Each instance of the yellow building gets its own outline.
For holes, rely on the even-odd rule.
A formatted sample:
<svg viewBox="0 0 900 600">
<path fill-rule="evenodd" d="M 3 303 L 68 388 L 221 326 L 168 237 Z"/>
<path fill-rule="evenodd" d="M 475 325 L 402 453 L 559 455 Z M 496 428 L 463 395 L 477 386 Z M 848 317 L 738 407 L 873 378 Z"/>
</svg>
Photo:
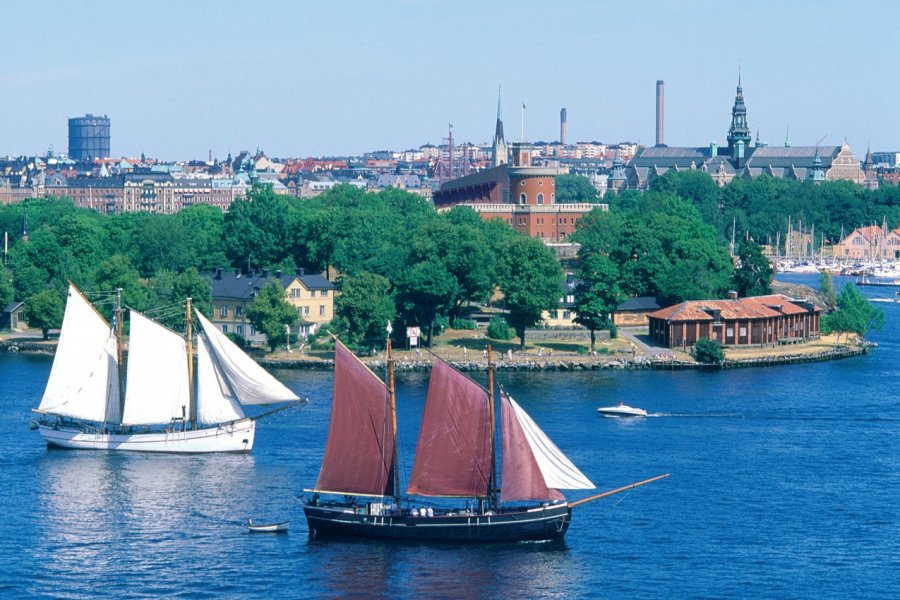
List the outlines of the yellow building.
<svg viewBox="0 0 900 600">
<path fill-rule="evenodd" d="M 246 311 L 263 287 L 272 281 L 278 282 L 284 290 L 286 301 L 298 310 L 298 326 L 292 332 L 304 337 L 315 332 L 319 326 L 332 320 L 334 316 L 334 285 L 320 274 L 307 274 L 301 268 L 295 275 L 285 275 L 279 271 L 272 273 L 265 271 L 247 273 L 218 269 L 211 274 L 213 313 L 210 320 L 225 333 L 235 334 L 248 342 L 265 342 L 265 336 L 256 330 L 246 318 Z"/>
</svg>

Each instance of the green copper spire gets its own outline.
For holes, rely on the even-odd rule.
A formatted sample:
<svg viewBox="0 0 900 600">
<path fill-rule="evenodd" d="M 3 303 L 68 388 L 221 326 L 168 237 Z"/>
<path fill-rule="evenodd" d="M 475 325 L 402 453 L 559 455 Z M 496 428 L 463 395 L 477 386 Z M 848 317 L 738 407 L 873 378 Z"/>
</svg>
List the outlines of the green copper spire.
<svg viewBox="0 0 900 600">
<path fill-rule="evenodd" d="M 740 72 L 739 77 L 734 104 L 732 111 L 732 120 L 727 137 L 729 150 L 733 157 L 738 142 L 742 142 L 744 150 L 749 148 L 752 137 L 747 121 L 747 113 L 742 91 Z"/>
</svg>

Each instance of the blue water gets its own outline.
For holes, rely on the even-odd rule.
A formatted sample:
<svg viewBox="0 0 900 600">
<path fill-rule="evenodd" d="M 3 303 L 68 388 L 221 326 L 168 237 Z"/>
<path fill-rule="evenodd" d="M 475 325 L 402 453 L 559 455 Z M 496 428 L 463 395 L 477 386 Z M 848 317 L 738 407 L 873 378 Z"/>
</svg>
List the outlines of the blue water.
<svg viewBox="0 0 900 600">
<path fill-rule="evenodd" d="M 900 598 L 900 305 L 885 303 L 886 327 L 869 337 L 881 346 L 868 356 L 827 363 L 714 372 L 599 372 L 564 374 L 500 374 L 505 387 L 602 491 L 668 471 L 670 479 L 576 508 L 566 542 L 473 546 L 309 541 L 297 496 L 316 479 L 327 430 L 331 381 L 330 372 L 280 371 L 276 375 L 312 401 L 303 411 L 263 420 L 258 426 L 256 447 L 251 455 L 157 456 L 47 450 L 35 432 L 28 431 L 29 410 L 38 403 L 51 364 L 48 358 L 0 353 L 0 596 L 202 598 L 377 596 L 382 597 L 645 597 Z M 398 380 L 402 462 L 408 473 L 426 381 L 422 375 L 405 375 Z M 594 409 L 620 400 L 647 409 L 654 416 L 638 420 L 602 419 Z M 289 536 L 248 535 L 243 524 L 248 519 L 292 519 Z M 890 297 L 890 290 L 864 290 L 871 296 Z"/>
</svg>

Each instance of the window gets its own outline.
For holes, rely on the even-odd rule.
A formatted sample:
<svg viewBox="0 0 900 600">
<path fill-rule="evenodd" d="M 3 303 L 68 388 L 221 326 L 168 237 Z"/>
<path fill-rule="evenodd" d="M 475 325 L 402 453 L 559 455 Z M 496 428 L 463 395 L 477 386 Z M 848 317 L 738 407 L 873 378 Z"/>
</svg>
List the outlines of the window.
<svg viewBox="0 0 900 600">
<path fill-rule="evenodd" d="M 527 196 L 525 193 L 521 193 L 519 198 L 520 204 L 526 204 L 527 200 Z"/>
<path fill-rule="evenodd" d="M 310 290 L 310 294 L 312 298 L 315 298 L 316 296 L 316 290 Z"/>
<path fill-rule="evenodd" d="M 525 182 L 523 179 L 520 183 L 520 186 L 523 187 L 527 184 Z"/>
<path fill-rule="evenodd" d="M 542 205 L 544 202 L 544 196 L 542 193 L 538 193 L 537 196 L 537 204 Z"/>
<path fill-rule="evenodd" d="M 228 316 L 228 307 L 225 305 L 221 305 L 220 308 L 220 317 L 223 318 L 227 318 Z"/>
<path fill-rule="evenodd" d="M 242 317 L 242 307 L 237 305 L 234 309 L 234 316 L 238 318 Z"/>
<path fill-rule="evenodd" d="M 563 311 L 563 319 L 569 320 L 571 314 L 570 311 L 566 310 L 567 311 Z"/>
<path fill-rule="evenodd" d="M 543 186 L 544 183 L 543 180 L 539 180 L 538 183 L 539 186 Z"/>
<path fill-rule="evenodd" d="M 291 288 L 291 297 L 295 299 L 300 298 L 301 290 L 297 288 L 293 288 L 292 290 Z"/>
<path fill-rule="evenodd" d="M 746 336 L 747 332 L 746 327 L 740 327 L 739 331 L 739 335 L 742 337 Z"/>
<path fill-rule="evenodd" d="M 238 325 L 235 327 L 236 333 L 236 334 L 242 337 L 243 337 L 244 333 L 244 326 L 242 325 Z"/>
<path fill-rule="evenodd" d="M 728 337 L 732 337 L 734 333 L 734 329 L 730 327 L 726 329 L 726 336 Z"/>
<path fill-rule="evenodd" d="M 319 308 L 319 316 L 325 316 L 326 310 L 326 309 L 325 305 L 320 305 Z"/>
<path fill-rule="evenodd" d="M 222 332 L 226 334 L 228 333 L 228 326 L 223 324 L 222 327 Z"/>
<path fill-rule="evenodd" d="M 323 297 L 327 297 L 328 295 L 328 290 L 321 290 L 321 296 Z"/>
<path fill-rule="evenodd" d="M 303 309 L 303 316 L 309 316 L 310 312 L 310 307 L 308 306 L 304 306 Z"/>
</svg>

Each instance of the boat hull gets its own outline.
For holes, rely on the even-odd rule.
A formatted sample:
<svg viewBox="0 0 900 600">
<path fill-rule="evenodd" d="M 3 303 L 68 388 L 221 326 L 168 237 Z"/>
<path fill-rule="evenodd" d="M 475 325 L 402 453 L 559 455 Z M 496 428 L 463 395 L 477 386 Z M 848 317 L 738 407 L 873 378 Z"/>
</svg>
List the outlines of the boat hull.
<svg viewBox="0 0 900 600">
<path fill-rule="evenodd" d="M 250 533 L 287 533 L 289 529 L 289 521 L 286 521 L 278 523 L 266 524 L 256 524 L 251 521 L 248 525 L 248 529 Z"/>
<path fill-rule="evenodd" d="M 601 416 L 610 417 L 645 417 L 649 414 L 644 410 L 631 408 L 625 409 L 621 409 L 617 407 L 613 407 L 609 408 L 598 408 L 597 411 Z"/>
<path fill-rule="evenodd" d="M 303 506 L 311 538 L 367 538 L 426 541 L 493 542 L 538 541 L 561 539 L 565 535 L 571 520 L 571 509 L 566 503 L 513 512 L 502 512 L 491 515 L 436 515 L 432 517 L 372 515 L 356 512 L 348 506 L 314 506 L 308 503 Z"/>
<path fill-rule="evenodd" d="M 255 431 L 255 421 L 247 419 L 236 422 L 202 429 L 181 431 L 142 433 L 102 433 L 64 425 L 56 426 L 45 424 L 38 424 L 39 433 L 49 447 L 70 449 L 170 453 L 206 453 L 229 452 L 249 452 L 253 447 Z"/>
</svg>

